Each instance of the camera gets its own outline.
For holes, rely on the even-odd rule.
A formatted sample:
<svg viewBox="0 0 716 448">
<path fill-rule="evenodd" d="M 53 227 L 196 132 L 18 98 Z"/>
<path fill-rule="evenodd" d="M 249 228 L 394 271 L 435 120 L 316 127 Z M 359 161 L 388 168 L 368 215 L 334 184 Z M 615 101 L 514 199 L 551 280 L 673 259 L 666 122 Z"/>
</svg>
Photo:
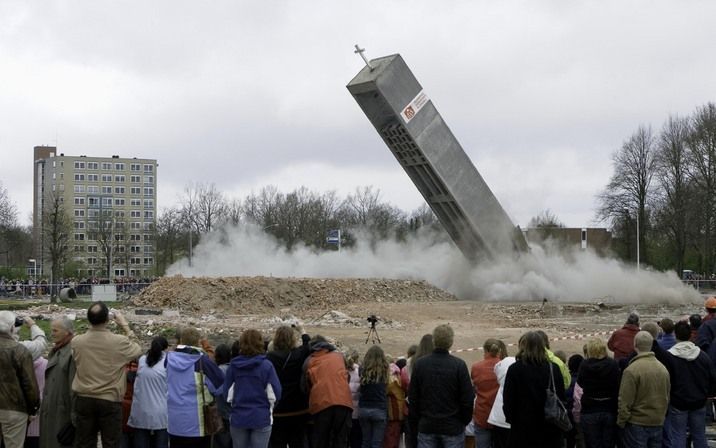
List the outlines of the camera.
<svg viewBox="0 0 716 448">
<path fill-rule="evenodd" d="M 21 327 L 24 323 L 25 322 L 24 318 L 17 316 L 16 315 L 14 326 L 17 327 Z"/>
<path fill-rule="evenodd" d="M 375 325 L 379 320 L 379 318 L 374 314 L 371 315 L 367 317 L 367 321 L 373 325 Z"/>
</svg>

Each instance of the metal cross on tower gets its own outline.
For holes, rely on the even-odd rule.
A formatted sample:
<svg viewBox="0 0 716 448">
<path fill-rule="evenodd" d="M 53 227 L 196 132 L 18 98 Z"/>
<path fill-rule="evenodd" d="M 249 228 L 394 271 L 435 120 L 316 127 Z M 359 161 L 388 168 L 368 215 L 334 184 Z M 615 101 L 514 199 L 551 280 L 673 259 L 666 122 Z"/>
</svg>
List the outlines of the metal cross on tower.
<svg viewBox="0 0 716 448">
<path fill-rule="evenodd" d="M 356 44 L 354 53 L 359 54 L 362 58 L 370 70 L 372 71 L 374 68 L 364 54 L 365 50 L 364 48 L 360 48 L 358 44 Z"/>
</svg>

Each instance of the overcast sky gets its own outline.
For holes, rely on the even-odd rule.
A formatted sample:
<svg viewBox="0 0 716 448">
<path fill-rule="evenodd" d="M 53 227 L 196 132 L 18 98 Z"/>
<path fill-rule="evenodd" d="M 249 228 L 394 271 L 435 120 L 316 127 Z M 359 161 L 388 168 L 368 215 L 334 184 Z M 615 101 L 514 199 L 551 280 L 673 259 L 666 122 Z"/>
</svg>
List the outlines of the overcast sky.
<svg viewBox="0 0 716 448">
<path fill-rule="evenodd" d="M 285 191 L 304 185 L 314 190 L 337 190 L 342 196 L 361 184 L 379 187 L 383 198 L 408 211 L 422 204 L 422 198 L 344 87 L 364 65 L 352 48 L 358 42 L 372 58 L 400 52 L 509 215 L 520 225 L 548 207 L 570 227 L 593 224 L 596 196 L 611 175 L 611 155 L 641 123 L 659 129 L 669 114 L 689 114 L 698 106 L 716 100 L 716 1 L 551 1 L 497 2 L 461 1 L 166 1 L 1 1 L 0 8 L 0 179 L 18 206 L 22 224 L 30 223 L 33 145 L 56 145 L 64 154 L 157 158 L 159 208 L 173 205 L 187 182 L 215 182 L 222 191 L 238 197 L 272 183 Z"/>
</svg>

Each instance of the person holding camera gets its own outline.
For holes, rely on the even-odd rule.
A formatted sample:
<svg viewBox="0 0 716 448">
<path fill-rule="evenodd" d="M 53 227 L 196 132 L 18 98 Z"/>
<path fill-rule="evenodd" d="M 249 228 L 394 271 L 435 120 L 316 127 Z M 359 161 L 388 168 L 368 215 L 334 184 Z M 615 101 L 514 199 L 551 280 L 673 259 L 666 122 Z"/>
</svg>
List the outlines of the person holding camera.
<svg viewBox="0 0 716 448">
<path fill-rule="evenodd" d="M 29 415 L 35 415 L 40 404 L 39 391 L 34 371 L 32 356 L 27 348 L 17 342 L 15 336 L 19 327 L 23 324 L 20 320 L 16 320 L 15 314 L 9 311 L 0 311 L 0 367 L 0 421 L 0 434 L 4 441 L 6 448 L 20 448 L 24 444 L 27 425 Z"/>
<path fill-rule="evenodd" d="M 72 383 L 72 390 L 76 395 L 74 406 L 77 421 L 75 447 L 80 448 L 97 448 L 97 432 L 101 434 L 103 448 L 112 448 L 119 447 L 122 425 L 122 409 L 121 404 L 127 385 L 125 364 L 140 356 L 143 351 L 123 315 L 117 311 L 113 313 L 115 321 L 126 335 L 121 335 L 111 332 L 108 327 L 110 316 L 109 308 L 102 302 L 95 302 L 88 308 L 87 317 L 91 327 L 86 333 L 73 338 L 70 343 L 76 368 L 76 373 Z"/>
<path fill-rule="evenodd" d="M 18 331 L 21 326 L 26 326 L 30 331 L 30 340 L 18 341 L 29 350 L 33 359 L 37 359 L 44 354 L 47 347 L 47 342 L 45 333 L 35 322 L 29 315 L 25 317 L 17 317 Z M 14 339 L 19 340 L 19 336 L 16 334 Z"/>
</svg>

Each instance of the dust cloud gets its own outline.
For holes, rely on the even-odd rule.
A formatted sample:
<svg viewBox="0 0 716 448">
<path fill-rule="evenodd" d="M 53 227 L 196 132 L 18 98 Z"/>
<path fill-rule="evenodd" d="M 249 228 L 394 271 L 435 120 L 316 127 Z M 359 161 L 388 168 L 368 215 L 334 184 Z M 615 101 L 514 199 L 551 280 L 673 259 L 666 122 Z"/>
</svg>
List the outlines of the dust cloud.
<svg viewBox="0 0 716 448">
<path fill-rule="evenodd" d="M 613 259 L 601 258 L 591 251 L 571 250 L 558 250 L 551 246 L 532 246 L 531 252 L 516 259 L 509 258 L 481 263 L 476 266 L 467 261 L 451 242 L 440 242 L 427 232 L 411 237 L 405 242 L 383 241 L 376 245 L 362 244 L 341 251 L 317 252 L 302 245 L 288 252 L 277 240 L 256 227 L 244 225 L 205 235 L 195 249 L 191 267 L 187 259 L 182 259 L 167 269 L 167 275 L 202 276 L 260 276 L 338 278 L 382 278 L 424 280 L 461 298 L 500 301 L 550 300 L 576 302 L 601 301 L 619 303 L 676 303 L 699 302 L 700 296 L 694 289 L 684 286 L 673 272 L 666 273 L 636 268 Z"/>
</svg>

